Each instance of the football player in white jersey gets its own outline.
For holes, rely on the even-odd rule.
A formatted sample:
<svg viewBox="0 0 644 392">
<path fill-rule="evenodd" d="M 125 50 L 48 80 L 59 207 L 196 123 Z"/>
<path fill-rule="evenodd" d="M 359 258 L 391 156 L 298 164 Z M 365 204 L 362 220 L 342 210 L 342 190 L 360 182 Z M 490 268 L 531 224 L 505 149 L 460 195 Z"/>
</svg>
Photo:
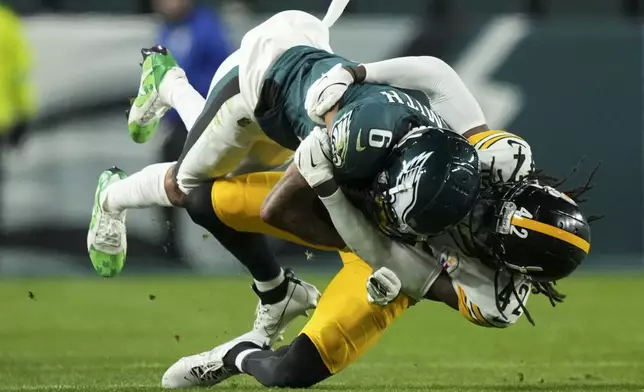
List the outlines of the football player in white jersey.
<svg viewBox="0 0 644 392">
<path fill-rule="evenodd" d="M 513 324 L 525 311 L 525 303 L 531 291 L 546 294 L 553 304 L 564 299 L 549 282 L 565 277 L 575 269 L 589 251 L 590 227 L 572 199 L 550 187 L 540 185 L 527 178 L 532 166 L 529 145 L 514 135 L 482 128 L 470 135 L 470 141 L 487 157 L 488 186 L 476 204 L 469 218 L 442 236 L 431 238 L 415 247 L 403 246 L 378 232 L 375 227 L 391 226 L 385 233 L 395 236 L 396 227 L 381 216 L 373 216 L 371 212 L 383 209 L 367 207 L 375 202 L 395 204 L 388 180 L 376 185 L 365 199 L 350 202 L 336 185 L 328 195 L 321 196 L 337 230 L 350 248 L 373 266 L 383 266 L 370 274 L 369 268 L 362 270 L 343 253 L 344 267 L 325 291 L 311 320 L 293 343 L 273 352 L 265 346 L 268 342 L 252 332 L 199 355 L 182 358 L 165 373 L 162 382 L 165 387 L 177 387 L 216 384 L 235 374 L 248 373 L 266 386 L 303 387 L 312 385 L 345 368 L 373 344 L 391 322 L 411 303 L 423 297 L 444 302 L 476 325 L 502 328 Z M 314 189 L 333 181 L 332 149 L 322 132 L 304 142 L 296 152 L 296 162 L 300 173 Z M 409 240 L 403 230 L 398 239 Z M 435 265 L 440 265 L 444 272 L 436 273 Z M 354 207 L 356 201 L 363 207 L 361 212 Z M 400 177 L 406 173 L 388 173 Z M 217 194 L 215 185 L 211 194 Z"/>
<path fill-rule="evenodd" d="M 272 133 L 257 124 L 256 107 L 267 81 L 277 81 L 278 77 L 264 80 L 263 75 L 269 73 L 300 72 L 298 67 L 281 67 L 272 63 L 283 60 L 286 52 L 305 58 L 322 58 L 309 63 L 328 71 L 336 61 L 351 63 L 332 54 L 328 41 L 328 28 L 343 10 L 346 1 L 334 0 L 323 22 L 304 12 L 290 11 L 279 13 L 246 34 L 240 49 L 222 64 L 215 75 L 208 100 L 201 97 L 190 87 L 183 72 L 164 48 L 144 49 L 143 71 L 139 95 L 132 105 L 129 124 L 132 137 L 139 142 L 147 140 L 153 132 L 160 116 L 172 105 L 176 108 L 190 132 L 182 157 L 176 162 L 154 164 L 129 177 L 116 168 L 106 171 L 100 176 L 87 241 L 88 252 L 97 272 L 105 276 L 114 276 L 123 266 L 127 248 L 125 218 L 127 209 L 154 206 L 185 206 L 194 220 L 214 231 L 214 236 L 246 266 L 253 276 L 256 290 L 261 302 L 256 322 L 273 337 L 278 337 L 281 329 L 291 319 L 315 306 L 319 292 L 310 285 L 289 278 L 274 259 L 261 236 L 230 229 L 218 219 L 190 206 L 202 206 L 194 189 L 217 178 L 237 173 L 277 167 L 290 157 L 299 141 L 293 129 L 272 129 Z M 480 109 L 458 76 L 449 80 L 445 79 L 441 86 L 449 85 L 463 112 L 451 119 L 446 111 L 445 118 L 452 124 L 468 125 L 460 118 L 475 118 L 484 123 Z M 301 105 L 302 96 L 314 78 L 297 74 L 306 80 L 289 98 L 297 97 L 297 128 L 308 133 L 314 125 Z M 316 241 L 336 247 L 344 246 L 344 242 L 326 221 L 321 226 L 330 236 L 322 241 L 323 233 L 313 230 L 314 224 L 298 225 L 315 233 Z M 465 216 L 479 188 L 471 185 L 463 203 L 455 203 L 461 208 L 452 215 Z M 417 104 L 414 110 L 422 116 L 442 122 L 428 107 Z M 466 140 L 437 131 L 447 140 L 459 140 L 462 150 L 469 150 L 470 157 L 475 155 Z M 300 217 L 294 205 L 310 206 L 300 197 L 288 208 L 276 210 L 281 212 L 294 210 L 293 216 Z M 478 176 L 474 162 L 464 162 L 471 164 L 470 171 L 460 171 L 473 182 Z M 303 239 L 309 238 L 309 232 L 296 235 Z M 397 109 L 406 110 L 405 104 L 396 104 Z M 268 212 L 262 215 L 265 219 L 276 214 Z M 318 199 L 312 191 L 310 201 Z M 453 193 L 455 200 L 463 195 Z"/>
<path fill-rule="evenodd" d="M 399 261 L 401 265 L 389 264 L 391 268 L 387 268 L 376 271 L 372 277 L 374 279 L 363 279 L 369 281 L 369 292 L 373 303 L 386 303 L 394 297 L 396 306 L 392 306 L 387 310 L 382 311 L 378 313 L 387 320 L 394 318 L 403 310 L 410 301 L 422 298 L 423 294 L 427 294 L 432 288 L 436 289 L 435 282 L 439 280 L 441 275 L 439 265 L 435 263 L 428 266 L 423 265 L 428 263 L 418 262 L 422 259 L 418 257 L 397 257 L 393 259 Z M 256 291 L 263 293 L 260 297 L 262 300 L 262 306 L 258 315 L 258 321 L 268 314 L 269 323 L 264 323 L 264 328 L 266 332 L 259 340 L 267 339 L 276 335 L 275 330 L 269 333 L 265 326 L 269 324 L 277 330 L 289 321 L 288 320 L 296 315 L 296 311 L 291 311 L 289 317 L 279 317 L 286 304 L 281 303 L 290 295 L 297 294 L 297 300 L 292 302 L 298 305 L 293 307 L 296 310 L 304 310 L 315 305 L 317 298 L 314 288 L 309 287 L 294 279 L 288 279 L 280 272 L 278 267 L 276 273 L 277 279 L 256 279 Z M 478 129 L 476 134 L 486 139 L 485 144 L 490 140 L 489 146 L 499 140 L 513 137 L 494 131 L 487 131 L 487 128 L 483 126 L 482 114 L 479 115 L 480 109 L 475 104 L 475 117 L 477 117 L 477 121 L 466 121 L 463 119 L 471 119 L 463 113 L 456 113 L 459 115 L 453 115 L 453 119 L 448 120 L 451 126 L 460 133 L 467 130 L 462 128 L 467 125 L 476 123 L 481 125 L 473 127 Z M 154 170 L 153 176 L 139 176 L 138 180 L 149 189 L 155 190 L 155 197 L 160 195 L 164 194 L 164 173 L 171 173 L 168 169 L 172 166 L 164 163 L 160 166 L 150 169 L 148 175 Z M 97 205 L 109 208 L 116 204 L 123 203 L 137 206 L 141 206 L 138 202 L 145 198 L 140 195 L 125 192 L 119 197 L 110 198 L 108 193 L 104 199 L 97 192 Z M 195 164 L 199 163 L 199 154 L 196 154 L 201 148 L 210 146 L 216 149 L 222 146 L 216 143 L 212 143 L 208 144 L 208 138 L 201 138 L 197 135 L 200 140 L 193 141 L 197 143 L 191 145 L 196 148 L 188 150 L 191 159 L 187 156 L 183 166 L 184 169 L 190 167 Z M 310 169 L 317 167 L 320 169 L 325 166 L 321 160 L 311 168 L 307 168 L 300 165 L 298 168 L 300 173 L 309 181 L 309 185 L 318 185 L 310 182 L 312 180 L 327 179 L 329 174 L 316 171 Z M 332 372 L 344 367 L 359 355 L 364 347 L 359 350 L 357 350 L 346 358 L 338 361 L 327 358 L 322 360 L 328 363 L 324 366 L 328 371 Z M 316 147 L 316 143 L 324 136 L 318 133 L 312 133 L 316 139 L 312 138 L 307 138 L 303 148 L 298 150 L 300 155 L 312 153 L 311 149 Z M 104 225 L 106 229 L 105 234 L 106 239 L 113 239 L 109 236 L 114 233 L 114 243 L 121 239 L 123 233 L 111 229 L 121 227 L 116 224 L 114 226 L 97 224 L 96 234 L 100 234 L 100 230 Z M 366 264 L 360 260 L 360 263 L 356 262 L 345 262 L 345 272 L 349 273 L 353 273 L 351 268 L 358 268 L 361 272 L 358 276 L 362 277 L 368 271 L 367 277 L 371 272 Z M 411 252 L 422 253 L 422 251 L 412 247 L 399 245 L 398 241 L 390 244 L 391 249 L 387 251 L 396 255 L 400 252 L 407 253 Z M 199 187 L 199 181 L 191 181 L 196 179 L 182 176 L 184 188 L 193 190 L 189 195 L 194 199 L 199 199 L 193 187 Z M 321 332 L 317 334 L 313 331 L 303 334 L 308 337 L 310 343 L 319 350 L 323 350 L 319 347 L 325 347 L 324 344 L 317 344 L 313 341 L 317 340 L 322 342 L 326 339 Z M 362 250 L 363 243 L 349 240 L 343 238 L 349 245 L 353 249 L 360 255 L 363 251 L 365 255 L 369 255 L 374 250 L 366 246 Z M 105 179 L 103 190 L 109 187 L 118 188 L 115 184 L 119 182 L 119 173 L 108 173 Z M 236 123 L 243 129 L 250 124 L 242 120 L 249 120 L 245 115 L 250 113 L 236 113 L 228 113 L 235 118 L 240 117 Z M 226 81 L 226 76 L 235 72 L 229 68 L 225 69 L 228 73 L 222 71 L 226 75 L 220 75 L 219 79 L 221 90 L 224 90 L 229 87 L 229 81 Z M 195 368 L 194 372 L 200 374 L 206 374 L 210 377 L 217 372 L 206 371 L 204 366 L 200 365 Z M 375 257 L 371 265 L 378 267 L 385 266 L 388 261 Z M 429 270 L 427 274 L 420 273 L 406 264 L 410 262 L 410 259 L 414 267 L 421 267 Z M 274 290 L 279 289 L 280 298 L 268 298 L 273 296 L 266 294 L 266 293 Z M 208 124 L 210 120 L 207 116 L 209 114 L 204 112 L 204 116 L 198 120 L 194 119 L 197 123 L 204 122 Z M 329 195 L 328 202 L 337 202 L 340 195 L 335 193 Z M 120 211 L 115 211 L 115 219 L 110 223 L 119 223 L 121 218 Z M 357 328 L 356 325 L 362 327 L 358 320 L 353 320 L 348 328 Z M 347 226 L 347 222 L 352 222 L 352 219 L 344 219 L 344 215 L 335 213 L 336 217 L 341 216 L 345 226 Z M 314 318 L 313 326 L 318 325 L 325 325 L 326 321 L 321 323 L 319 318 Z M 215 125 L 223 117 L 226 113 L 219 113 L 214 120 Z M 351 284 L 351 287 L 358 287 L 364 290 L 366 285 L 362 281 L 362 284 Z M 397 296 L 397 292 L 401 287 L 404 291 L 406 296 Z M 449 97 L 442 97 L 438 103 L 442 103 L 450 101 Z M 169 195 L 159 198 L 167 204 Z M 448 299 L 444 301 L 458 307 L 457 303 Z M 251 250 L 256 249 L 252 246 L 249 246 L 249 243 L 245 243 L 245 248 Z M 114 248 L 123 253 L 123 247 L 114 245 Z M 386 286 L 385 282 L 391 283 L 390 290 L 384 290 Z M 224 367 L 214 368 L 208 367 L 208 369 L 215 371 L 219 369 L 228 369 Z M 256 251 L 254 255 L 250 254 L 246 259 L 252 259 L 252 256 L 259 256 Z M 149 55 L 149 58 L 160 58 L 160 56 Z M 269 305 L 277 304 L 278 306 L 271 307 L 263 306 L 268 304 Z M 459 99 L 454 99 L 452 104 L 456 105 Z M 218 225 L 223 221 L 218 215 Z M 118 192 L 106 192 L 116 196 Z M 208 192 L 206 198 L 214 197 Z M 359 279 L 351 279 L 351 282 L 361 281 Z M 365 295 L 361 295 L 362 300 L 366 302 Z M 450 111 L 446 111 L 446 118 L 450 115 Z M 237 95 L 233 94 L 232 99 L 238 95 L 239 91 L 236 91 Z M 231 160 L 237 162 L 236 158 L 232 156 Z M 92 251 L 91 244 L 88 243 L 88 248 Z M 449 295 L 456 293 L 455 291 L 446 293 Z M 300 340 L 300 343 L 306 345 L 305 341 Z M 230 105 L 226 104 L 224 108 L 230 108 Z M 328 312 L 317 313 L 329 315 Z M 150 201 L 149 198 L 144 200 L 146 203 Z M 352 264 L 352 267 L 348 268 L 347 264 Z M 374 342 L 374 338 L 370 338 L 370 342 Z M 183 100 L 178 98 L 176 101 L 180 102 Z M 462 101 L 463 107 L 467 101 Z M 333 216 L 332 208 L 330 208 L 331 215 Z M 366 304 L 360 303 L 361 308 Z M 200 204 L 196 201 L 191 204 Z M 398 288 L 397 281 L 401 282 Z M 159 201 L 157 197 L 153 202 Z M 452 299 L 457 298 L 457 296 L 452 296 Z M 379 336 L 376 332 L 375 339 Z M 213 94 L 215 101 L 217 96 Z M 340 149 L 336 145 L 336 151 Z M 334 366 L 330 363 L 338 363 Z M 137 192 L 142 189 L 136 188 Z M 94 251 L 99 248 L 93 247 Z M 211 219 L 209 215 L 206 220 Z M 236 143 L 229 143 L 230 146 Z M 272 144 L 268 142 L 264 145 Z M 229 154 L 226 158 L 231 158 Z M 342 205 L 339 201 L 337 205 Z M 347 217 L 352 216 L 347 213 Z M 223 240 L 218 235 L 218 239 Z M 354 317 L 356 313 L 351 313 Z M 308 349 L 312 346 L 308 344 Z M 248 78 L 253 79 L 252 75 Z M 319 172 L 323 175 L 318 176 Z M 384 326 L 388 325 L 385 321 Z M 457 81 L 462 84 L 458 78 Z M 359 267 L 353 264 L 359 264 Z M 413 276 L 404 276 L 408 274 Z M 102 223 L 99 219 L 98 223 Z M 368 302 L 366 306 L 370 306 Z M 98 187 L 101 188 L 101 183 Z M 120 257 L 117 253 L 117 258 Z M 92 225 L 94 227 L 94 220 Z M 334 300 L 333 302 L 339 302 Z M 304 289 L 299 288 L 304 287 Z"/>
<path fill-rule="evenodd" d="M 362 231 L 361 239 L 375 242 L 357 247 L 384 266 L 374 271 L 354 254 L 341 253 L 344 266 L 325 290 L 311 319 L 292 343 L 273 351 L 267 339 L 252 331 L 203 353 L 182 358 L 168 369 L 162 379 L 162 386 L 172 388 L 214 385 L 233 375 L 249 374 L 267 387 L 309 387 L 346 368 L 374 344 L 391 323 L 411 305 L 422 298 L 443 302 L 457 311 L 469 321 L 477 326 L 503 328 L 513 325 L 524 313 L 533 322 L 525 306 L 530 293 L 543 293 L 554 304 L 564 299 L 550 284 L 568 275 L 577 268 L 589 251 L 590 231 L 587 221 L 572 198 L 529 178 L 517 182 L 494 184 L 485 191 L 476 204 L 469 218 L 447 232 L 414 247 L 397 247 L 390 237 L 377 232 L 368 208 L 360 214 L 339 190 L 334 203 L 325 203 L 332 218 L 339 212 L 353 222 L 352 231 Z M 238 179 L 217 180 L 212 188 L 212 208 L 230 224 L 241 230 L 253 230 L 288 239 L 281 233 L 259 221 L 259 203 L 253 208 L 245 204 L 240 215 L 240 203 L 216 204 L 248 197 L 250 193 L 266 195 L 279 179 L 278 173 L 255 173 Z M 418 280 L 417 276 L 430 279 L 428 285 L 406 284 Z M 374 201 L 367 197 L 362 201 L 367 204 Z M 264 180 L 269 175 L 276 176 L 271 181 Z M 356 237 L 348 235 L 348 245 Z M 376 248 L 381 254 L 368 253 Z M 578 197 L 583 190 L 570 195 Z M 247 183 L 255 184 L 250 190 Z"/>
</svg>

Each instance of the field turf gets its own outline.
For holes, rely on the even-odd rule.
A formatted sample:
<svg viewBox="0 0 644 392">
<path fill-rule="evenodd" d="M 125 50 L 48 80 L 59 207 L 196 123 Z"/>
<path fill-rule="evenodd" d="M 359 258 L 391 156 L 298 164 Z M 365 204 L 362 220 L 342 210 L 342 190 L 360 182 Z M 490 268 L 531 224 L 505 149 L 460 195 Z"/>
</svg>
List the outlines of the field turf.
<svg viewBox="0 0 644 392">
<path fill-rule="evenodd" d="M 252 323 L 255 300 L 246 278 L 129 278 L 97 279 L 36 279 L 0 281 L 0 391 L 160 391 L 160 377 L 168 366 L 181 356 L 206 350 L 248 330 Z M 378 345 L 354 365 L 314 389 L 321 391 L 495 391 L 644 391 L 644 275 L 633 276 L 584 276 L 563 281 L 560 287 L 569 297 L 565 303 L 552 310 L 544 297 L 533 297 L 529 305 L 538 327 L 531 327 L 523 317 L 517 325 L 506 330 L 489 330 L 471 325 L 457 313 L 440 304 L 424 303 L 413 307 L 394 324 Z M 217 389 L 251 391 L 264 389 L 248 376 L 239 376 L 219 385 Z M 310 280 L 322 287 L 330 277 L 313 275 Z M 303 324 L 303 320 L 292 328 L 289 340 Z"/>
</svg>

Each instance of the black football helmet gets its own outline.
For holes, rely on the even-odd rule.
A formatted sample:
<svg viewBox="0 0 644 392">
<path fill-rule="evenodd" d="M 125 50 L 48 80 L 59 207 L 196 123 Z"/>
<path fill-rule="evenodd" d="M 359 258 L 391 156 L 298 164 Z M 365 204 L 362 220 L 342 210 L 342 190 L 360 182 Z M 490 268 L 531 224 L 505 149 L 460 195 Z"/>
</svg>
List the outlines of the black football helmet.
<svg viewBox="0 0 644 392">
<path fill-rule="evenodd" d="M 381 231 L 388 235 L 410 242 L 422 241 L 429 236 L 438 234 L 447 228 L 457 223 L 467 215 L 479 194 L 481 174 L 477 152 L 466 139 L 452 131 L 425 127 L 421 127 L 412 130 L 395 145 L 384 166 L 384 170 L 376 177 L 373 194 L 376 204 L 375 209 L 376 221 Z"/>
<path fill-rule="evenodd" d="M 494 185 L 484 191 L 474 205 L 470 218 L 471 235 L 483 261 L 496 270 L 505 269 L 525 275 L 535 282 L 553 282 L 570 275 L 583 261 L 589 252 L 591 233 L 589 224 L 577 205 L 571 198 L 549 186 L 543 186 L 531 181 L 525 180 L 514 183 L 505 183 Z"/>
</svg>

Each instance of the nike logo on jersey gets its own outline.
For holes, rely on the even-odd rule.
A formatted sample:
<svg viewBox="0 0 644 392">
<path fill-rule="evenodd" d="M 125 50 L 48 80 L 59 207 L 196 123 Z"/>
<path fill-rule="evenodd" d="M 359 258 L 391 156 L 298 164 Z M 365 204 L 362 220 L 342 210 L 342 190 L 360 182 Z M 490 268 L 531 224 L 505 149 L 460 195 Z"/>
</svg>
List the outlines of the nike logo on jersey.
<svg viewBox="0 0 644 392">
<path fill-rule="evenodd" d="M 309 155 L 310 159 L 310 164 L 311 168 L 316 168 L 317 166 L 314 161 L 313 158 L 312 154 Z"/>
<path fill-rule="evenodd" d="M 360 152 L 365 150 L 367 148 L 362 145 L 361 144 L 361 135 L 362 129 L 360 129 L 357 136 L 356 149 L 356 151 Z"/>
</svg>

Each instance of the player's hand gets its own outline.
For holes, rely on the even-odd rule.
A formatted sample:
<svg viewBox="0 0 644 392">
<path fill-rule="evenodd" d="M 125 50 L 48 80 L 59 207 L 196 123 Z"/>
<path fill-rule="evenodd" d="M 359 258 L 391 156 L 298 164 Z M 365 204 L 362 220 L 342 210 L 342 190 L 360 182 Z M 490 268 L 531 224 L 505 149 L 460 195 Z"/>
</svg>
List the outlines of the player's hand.
<svg viewBox="0 0 644 392">
<path fill-rule="evenodd" d="M 316 126 L 313 130 L 301 143 L 297 149 L 294 156 L 294 161 L 300 173 L 310 186 L 314 188 L 321 184 L 330 180 L 333 178 L 333 164 L 329 158 L 331 154 L 331 142 L 326 130 Z"/>
<path fill-rule="evenodd" d="M 337 64 L 311 85 L 307 92 L 305 103 L 305 108 L 310 118 L 318 124 L 324 124 L 324 114 L 331 110 L 342 97 L 350 85 L 355 82 L 351 73 L 343 68 L 342 64 Z"/>
<path fill-rule="evenodd" d="M 384 306 L 390 303 L 399 295 L 401 288 L 401 282 L 394 272 L 385 267 L 382 267 L 371 274 L 367 282 L 366 289 L 367 287 L 367 297 L 369 302 L 372 303 Z"/>
</svg>

